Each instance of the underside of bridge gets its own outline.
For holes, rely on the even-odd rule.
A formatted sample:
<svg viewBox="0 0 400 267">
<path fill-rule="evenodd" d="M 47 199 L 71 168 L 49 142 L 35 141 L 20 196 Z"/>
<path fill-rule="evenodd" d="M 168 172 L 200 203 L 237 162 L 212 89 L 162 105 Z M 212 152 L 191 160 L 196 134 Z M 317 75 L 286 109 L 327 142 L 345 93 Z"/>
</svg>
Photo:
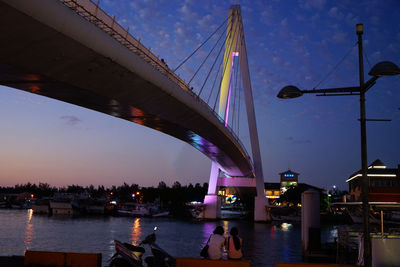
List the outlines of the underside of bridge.
<svg viewBox="0 0 400 267">
<path fill-rule="evenodd" d="M 109 35 L 67 7 L 61 1 L 46 1 L 0 0 L 0 9 L 0 84 L 66 102 L 97 111 L 146 126 L 175 137 L 190 144 L 216 162 L 225 173 L 234 176 L 255 177 L 251 161 L 244 150 L 213 112 L 201 102 L 144 61 Z"/>
</svg>

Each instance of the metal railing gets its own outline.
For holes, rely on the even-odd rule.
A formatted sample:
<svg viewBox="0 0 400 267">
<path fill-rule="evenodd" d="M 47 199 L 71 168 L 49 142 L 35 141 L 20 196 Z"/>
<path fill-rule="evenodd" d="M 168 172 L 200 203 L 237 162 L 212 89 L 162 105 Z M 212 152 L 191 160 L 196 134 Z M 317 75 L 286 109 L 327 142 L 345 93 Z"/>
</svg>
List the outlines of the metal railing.
<svg viewBox="0 0 400 267">
<path fill-rule="evenodd" d="M 116 40 L 121 44 L 137 55 L 165 76 L 198 101 L 203 106 L 213 113 L 224 126 L 239 145 L 240 146 L 245 157 L 251 162 L 251 159 L 240 139 L 229 125 L 225 126 L 224 119 L 220 116 L 203 100 L 199 96 L 192 92 L 187 84 L 167 66 L 168 65 L 156 56 L 138 40 L 130 34 L 128 29 L 124 29 L 120 24 L 115 21 L 115 16 L 113 17 L 109 16 L 106 12 L 99 7 L 99 0 L 96 4 L 90 0 L 57 0 L 59 1 L 85 19 L 95 25 Z"/>
</svg>

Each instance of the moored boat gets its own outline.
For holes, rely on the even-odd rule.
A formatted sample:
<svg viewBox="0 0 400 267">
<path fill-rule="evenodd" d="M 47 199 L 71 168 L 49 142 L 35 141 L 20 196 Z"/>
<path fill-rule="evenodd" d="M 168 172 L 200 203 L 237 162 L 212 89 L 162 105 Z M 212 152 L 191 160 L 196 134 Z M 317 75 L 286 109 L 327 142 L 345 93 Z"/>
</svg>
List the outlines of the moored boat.
<svg viewBox="0 0 400 267">
<path fill-rule="evenodd" d="M 268 208 L 270 217 L 272 221 L 291 222 L 301 222 L 301 208 L 299 207 L 290 207 L 282 206 L 284 207 L 278 206 L 269 206 Z"/>
<path fill-rule="evenodd" d="M 32 206 L 33 212 L 33 213 L 38 214 L 50 214 L 50 207 L 49 200 L 47 199 L 37 199 Z"/>
<path fill-rule="evenodd" d="M 236 219 L 241 219 L 245 218 L 248 214 L 248 212 L 243 206 L 237 205 L 226 205 L 221 207 L 221 219 L 227 219 L 225 220 Z"/>
<path fill-rule="evenodd" d="M 156 205 L 152 204 L 142 204 L 131 202 L 125 202 L 127 203 L 120 204 L 120 205 L 117 210 L 117 214 L 121 216 L 143 217 L 164 217 L 169 215 L 169 212 L 165 211 L 161 211 Z"/>
</svg>

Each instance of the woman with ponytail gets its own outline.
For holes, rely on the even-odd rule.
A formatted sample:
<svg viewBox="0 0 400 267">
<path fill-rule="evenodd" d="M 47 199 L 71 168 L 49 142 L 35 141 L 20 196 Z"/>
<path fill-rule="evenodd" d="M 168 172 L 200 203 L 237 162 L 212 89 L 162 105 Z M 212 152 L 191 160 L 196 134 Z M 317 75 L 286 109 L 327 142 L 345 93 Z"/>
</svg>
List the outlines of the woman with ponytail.
<svg viewBox="0 0 400 267">
<path fill-rule="evenodd" d="M 242 252 L 242 240 L 238 235 L 238 230 L 236 227 L 232 227 L 230 231 L 230 236 L 227 238 L 226 243 L 226 247 L 228 251 L 228 258 L 231 259 L 239 260 L 240 259 L 243 257 Z"/>
</svg>

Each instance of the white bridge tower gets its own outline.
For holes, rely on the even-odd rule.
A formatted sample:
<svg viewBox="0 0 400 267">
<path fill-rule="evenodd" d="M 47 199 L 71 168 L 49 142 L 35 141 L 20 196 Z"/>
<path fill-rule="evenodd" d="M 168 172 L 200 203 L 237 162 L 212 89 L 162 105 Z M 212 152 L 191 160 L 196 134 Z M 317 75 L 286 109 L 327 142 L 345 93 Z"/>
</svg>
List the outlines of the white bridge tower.
<svg viewBox="0 0 400 267">
<path fill-rule="evenodd" d="M 229 15 L 227 28 L 224 57 L 224 68 L 221 85 L 220 92 L 218 115 L 227 123 L 228 119 L 229 103 L 229 98 L 231 87 L 232 69 L 234 57 L 239 57 L 240 69 L 244 92 L 246 108 L 253 162 L 253 170 L 255 178 L 244 177 L 238 178 L 232 178 L 231 186 L 247 186 L 256 187 L 256 195 L 254 205 L 254 221 L 268 221 L 266 209 L 267 201 L 264 191 L 264 181 L 259 143 L 252 92 L 248 63 L 242 20 L 240 6 L 238 5 L 232 5 L 229 11 Z M 219 181 L 224 178 L 219 177 L 221 171 L 218 163 L 212 162 L 208 191 L 204 201 L 205 207 L 203 215 L 205 219 L 216 219 L 220 218 L 220 210 L 221 202 L 218 196 L 218 187 Z M 231 179 L 227 177 L 225 180 Z"/>
</svg>

